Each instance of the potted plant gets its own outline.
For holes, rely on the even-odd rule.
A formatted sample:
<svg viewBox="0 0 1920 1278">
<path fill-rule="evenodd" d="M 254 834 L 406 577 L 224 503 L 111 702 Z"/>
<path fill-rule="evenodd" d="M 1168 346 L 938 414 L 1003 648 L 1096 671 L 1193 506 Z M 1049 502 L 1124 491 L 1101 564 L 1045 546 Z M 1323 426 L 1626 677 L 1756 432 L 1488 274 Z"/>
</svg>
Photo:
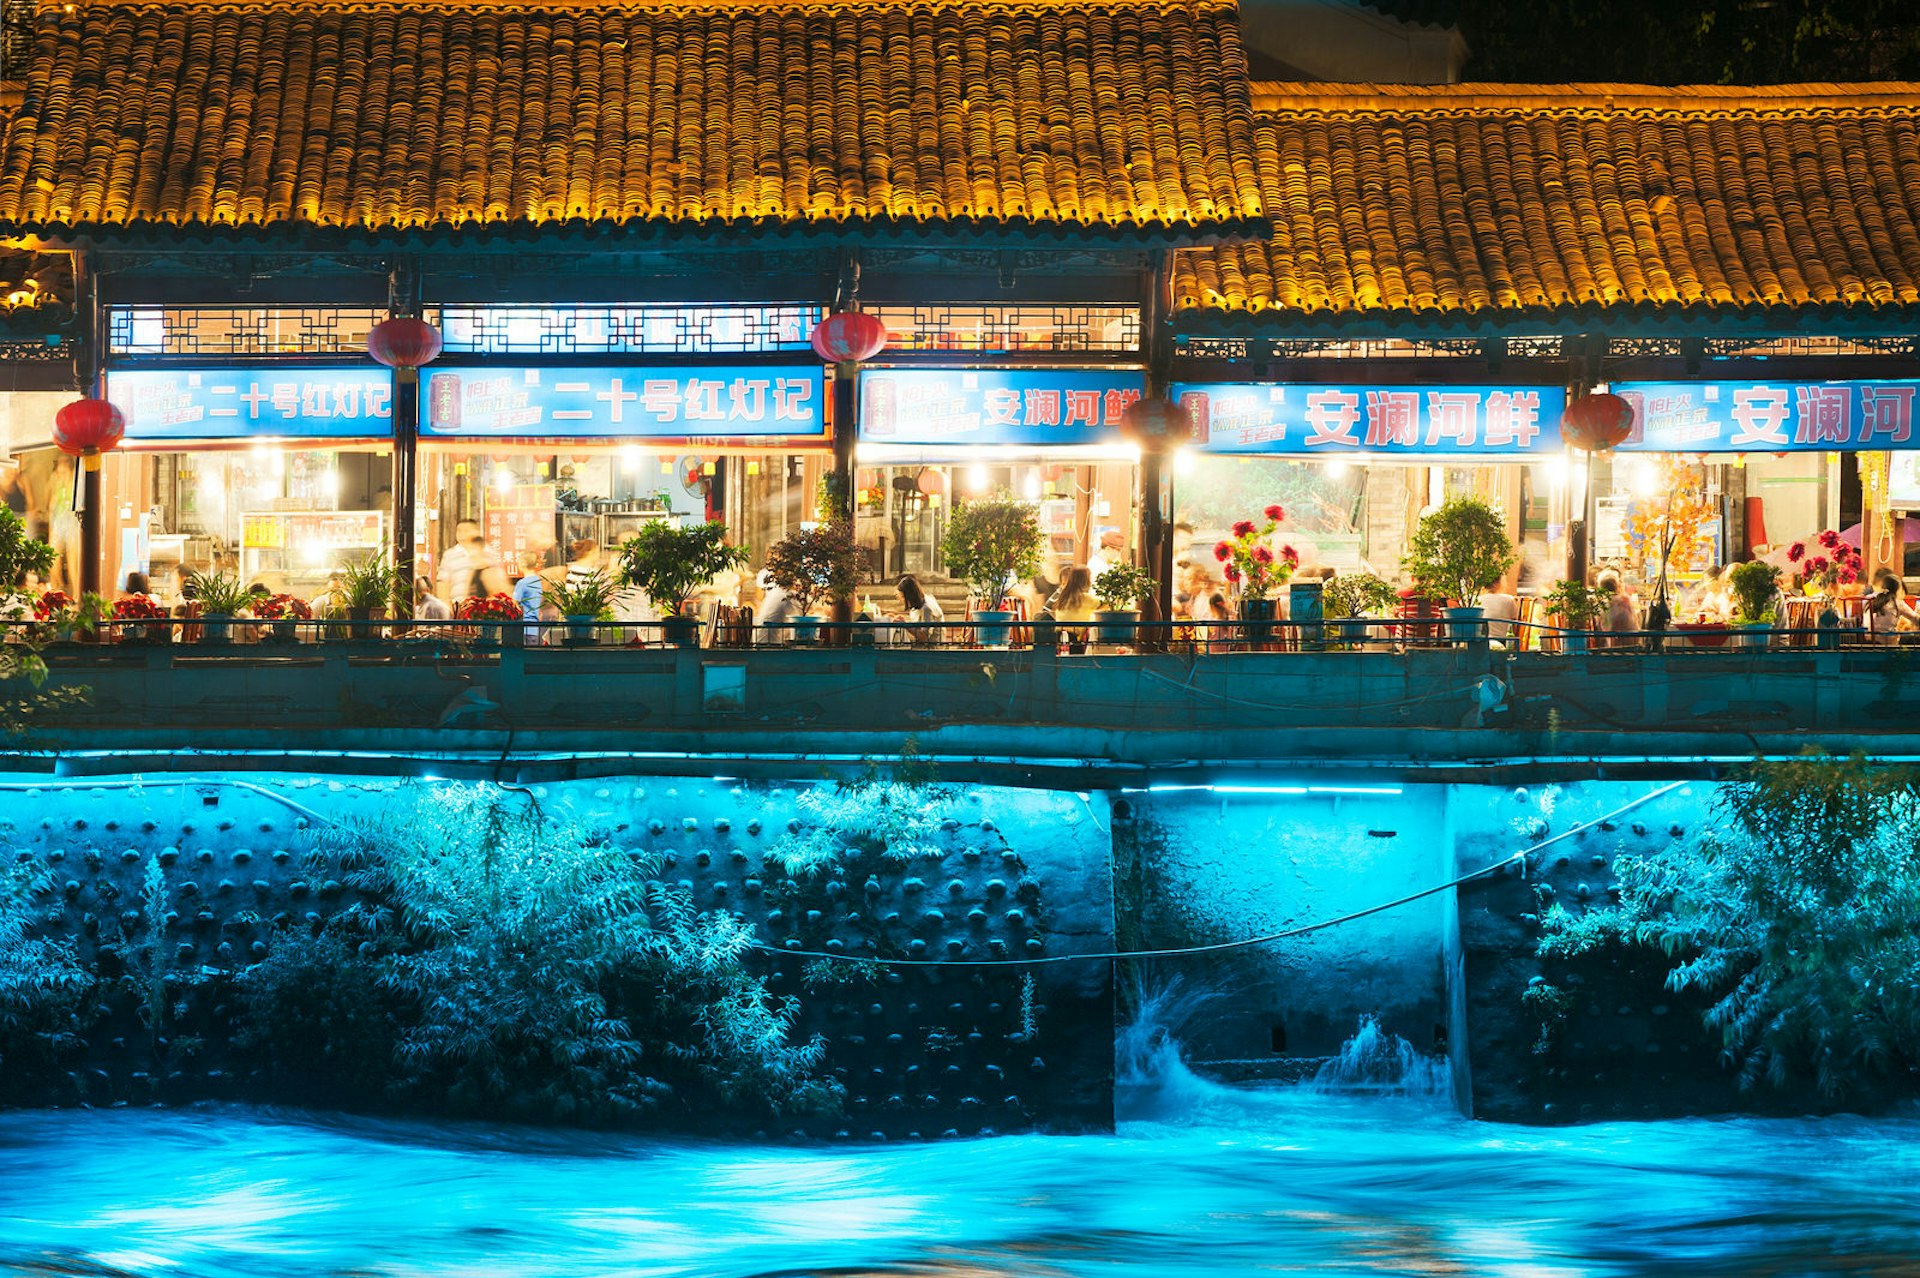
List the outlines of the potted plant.
<svg viewBox="0 0 1920 1278">
<path fill-rule="evenodd" d="M 565 581 L 546 590 L 545 599 L 567 619 L 569 643 L 588 645 L 596 643 L 595 623 L 611 621 L 615 585 L 604 572 L 596 571 L 577 579 Z"/>
<path fill-rule="evenodd" d="M 685 602 L 694 589 L 721 573 L 744 566 L 750 556 L 746 547 L 727 545 L 725 523 L 709 522 L 679 526 L 668 520 L 647 521 L 619 550 L 620 582 L 641 588 L 662 616 L 662 624 L 669 641 L 678 646 L 692 646 L 698 635 L 697 621 L 682 615 Z"/>
<path fill-rule="evenodd" d="M 837 520 L 810 528 L 802 528 L 778 542 L 769 550 L 766 567 L 770 580 L 792 598 L 795 610 L 791 620 L 794 643 L 812 643 L 816 639 L 820 616 L 814 612 L 815 601 L 850 599 L 858 584 L 859 551 L 850 522 Z"/>
<path fill-rule="evenodd" d="M 1326 584 L 1324 597 L 1327 614 L 1334 619 L 1336 637 L 1347 644 L 1362 643 L 1368 638 L 1368 626 L 1360 619 L 1390 611 L 1399 598 L 1392 584 L 1372 573 L 1362 571 L 1337 575 Z"/>
<path fill-rule="evenodd" d="M 1838 533 L 1830 529 L 1790 545 L 1787 557 L 1802 588 L 1809 596 L 1830 596 L 1839 586 L 1857 583 L 1865 571 L 1864 561 L 1859 551 L 1841 539 Z"/>
<path fill-rule="evenodd" d="M 490 595 L 470 596 L 459 601 L 452 612 L 455 620 L 475 623 L 518 623 L 524 620 L 523 607 L 509 594 L 503 592 Z M 470 631 L 477 631 L 476 638 L 489 643 L 512 642 L 524 632 L 522 626 L 509 624 L 488 624 L 470 627 Z"/>
<path fill-rule="evenodd" d="M 168 643 L 171 639 L 171 630 L 167 623 L 167 612 L 152 597 L 145 594 L 134 594 L 113 602 L 110 616 L 119 626 L 120 642 L 134 642 L 136 633 L 140 639 L 150 643 Z"/>
<path fill-rule="evenodd" d="M 1734 628 L 1746 632 L 1735 637 L 1735 645 L 1743 647 L 1765 647 L 1768 636 L 1760 632 L 1770 629 L 1777 617 L 1776 602 L 1779 591 L 1780 567 L 1758 560 L 1739 563 L 1730 568 L 1728 579 L 1734 603 Z"/>
<path fill-rule="evenodd" d="M 234 619 L 247 611 L 255 599 L 236 577 L 223 573 L 194 574 L 195 598 L 201 610 L 202 642 L 219 644 L 231 641 L 231 626 Z"/>
<path fill-rule="evenodd" d="M 1237 588 L 1242 624 L 1248 643 L 1271 643 L 1277 607 L 1273 594 L 1289 580 L 1299 563 L 1299 555 L 1291 545 L 1284 545 L 1275 553 L 1270 541 L 1285 516 L 1284 507 L 1276 504 L 1264 508 L 1265 524 L 1243 519 L 1233 524 L 1230 537 L 1215 544 L 1214 557 L 1224 565 L 1223 572 L 1226 580 Z"/>
<path fill-rule="evenodd" d="M 396 568 L 383 553 L 376 553 L 357 563 L 349 563 L 342 573 L 342 591 L 349 621 L 360 623 L 385 619 L 398 596 L 400 585 Z"/>
<path fill-rule="evenodd" d="M 24 524 L 12 510 L 0 503 L 0 620 L 25 621 L 38 612 L 36 599 L 16 590 L 15 585 L 26 572 L 43 579 L 51 570 L 54 559 L 53 546 L 29 536 Z"/>
<path fill-rule="evenodd" d="M 1562 629 L 1559 636 L 1563 651 L 1570 653 L 1588 652 L 1590 635 L 1596 629 L 1609 604 L 1609 598 L 1605 593 L 1576 580 L 1561 580 L 1542 599 L 1549 613 L 1557 619 Z"/>
<path fill-rule="evenodd" d="M 280 593 L 256 603 L 253 610 L 256 617 L 272 623 L 272 637 L 276 642 L 289 643 L 297 641 L 297 622 L 312 620 L 312 610 L 307 601 L 291 594 Z"/>
<path fill-rule="evenodd" d="M 1004 492 L 963 504 L 951 512 L 941 548 L 948 573 L 967 582 L 974 595 L 988 605 L 973 612 L 977 639 L 983 646 L 1006 647 L 1013 613 L 1005 608 L 1008 592 L 1016 581 L 1029 578 L 1038 571 L 1044 542 L 1036 506 Z"/>
<path fill-rule="evenodd" d="M 1412 577 L 1416 588 L 1426 597 L 1441 603 L 1452 600 L 1453 606 L 1445 607 L 1451 640 L 1457 643 L 1479 638 L 1484 634 L 1479 600 L 1483 592 L 1494 585 L 1516 561 L 1512 540 L 1502 514 L 1488 502 L 1471 494 L 1451 497 L 1421 519 L 1402 562 Z"/>
<path fill-rule="evenodd" d="M 1094 613 L 1094 641 L 1102 643 L 1131 643 L 1135 637 L 1141 603 L 1154 592 L 1158 583 L 1143 567 L 1123 563 L 1111 566 L 1094 581 L 1094 595 L 1102 607 Z"/>
</svg>

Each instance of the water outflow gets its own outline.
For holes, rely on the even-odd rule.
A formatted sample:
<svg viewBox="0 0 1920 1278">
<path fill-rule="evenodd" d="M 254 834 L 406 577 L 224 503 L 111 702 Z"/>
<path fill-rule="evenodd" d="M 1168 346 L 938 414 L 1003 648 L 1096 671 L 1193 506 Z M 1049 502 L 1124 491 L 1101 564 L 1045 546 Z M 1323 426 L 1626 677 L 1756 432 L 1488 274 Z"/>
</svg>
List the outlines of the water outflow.
<svg viewBox="0 0 1920 1278">
<path fill-rule="evenodd" d="M 1344 1043 L 1339 1054 L 1324 1063 L 1313 1078 L 1312 1087 L 1321 1092 L 1370 1094 L 1411 1097 L 1442 1097 L 1451 1095 L 1451 1071 L 1447 1060 L 1419 1054 L 1407 1040 L 1383 1028 L 1376 1015 L 1362 1015 L 1356 1033 Z"/>
</svg>

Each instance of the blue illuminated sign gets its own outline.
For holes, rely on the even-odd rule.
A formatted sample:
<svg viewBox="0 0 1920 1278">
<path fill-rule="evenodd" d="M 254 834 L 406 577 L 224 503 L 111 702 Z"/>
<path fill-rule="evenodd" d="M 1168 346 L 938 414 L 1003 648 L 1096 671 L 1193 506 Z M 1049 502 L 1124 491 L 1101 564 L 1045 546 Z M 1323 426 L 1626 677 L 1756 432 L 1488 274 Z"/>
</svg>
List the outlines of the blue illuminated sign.
<svg viewBox="0 0 1920 1278">
<path fill-rule="evenodd" d="M 586 368 L 570 367 L 467 368 L 426 373 L 421 434 L 439 437 L 512 437 L 629 438 L 646 440 L 825 439 L 824 374 L 818 366 L 816 367 Z"/>
<path fill-rule="evenodd" d="M 1876 450 L 1913 448 L 1913 408 L 1920 382 L 1910 381 L 1617 383 L 1611 389 L 1635 407 L 1634 430 L 1621 450 L 1665 452 L 1764 452 Z"/>
<path fill-rule="evenodd" d="M 392 374 L 384 368 L 338 367 L 332 368 L 157 370 L 110 371 L 106 379 L 106 396 L 126 417 L 126 437 L 133 441 L 286 436 L 343 438 L 391 435 L 392 428 Z"/>
<path fill-rule="evenodd" d="M 884 443 L 1058 445 L 1118 443 L 1120 420 L 1128 405 L 1142 397 L 1144 386 L 1142 373 L 1128 372 L 1011 369 L 1007 370 L 879 370 L 861 372 L 860 438 Z"/>
<path fill-rule="evenodd" d="M 1173 396 L 1191 415 L 1193 445 L 1203 451 L 1226 454 L 1459 456 L 1540 453 L 1560 450 L 1559 423 L 1566 404 L 1565 390 L 1556 386 L 1346 386 L 1224 383 L 1174 385 Z"/>
</svg>

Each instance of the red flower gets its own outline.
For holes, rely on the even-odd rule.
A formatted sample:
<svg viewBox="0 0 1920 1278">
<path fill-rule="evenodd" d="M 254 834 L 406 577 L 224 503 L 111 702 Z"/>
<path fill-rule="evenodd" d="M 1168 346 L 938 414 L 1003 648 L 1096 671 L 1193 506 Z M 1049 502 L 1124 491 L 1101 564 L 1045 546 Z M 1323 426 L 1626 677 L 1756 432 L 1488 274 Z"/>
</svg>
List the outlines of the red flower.
<svg viewBox="0 0 1920 1278">
<path fill-rule="evenodd" d="M 1252 552 L 1252 558 L 1258 563 L 1264 565 L 1272 564 L 1274 557 L 1272 552 L 1266 545 L 1258 545 Z"/>
<path fill-rule="evenodd" d="M 1859 575 L 1857 570 L 1852 567 L 1847 567 L 1842 569 L 1838 580 L 1843 584 L 1852 584 L 1857 582 Z"/>
<path fill-rule="evenodd" d="M 1229 565 L 1224 570 L 1225 579 L 1229 582 L 1235 583 L 1239 582 L 1241 578 L 1241 574 L 1237 566 Z"/>
<path fill-rule="evenodd" d="M 1276 523 L 1283 521 L 1285 517 L 1284 508 L 1277 504 L 1266 506 L 1264 513 L 1266 518 Z"/>
<path fill-rule="evenodd" d="M 1232 557 L 1233 549 L 1230 543 L 1226 541 L 1220 541 L 1213 550 L 1217 560 L 1224 563 Z"/>
<path fill-rule="evenodd" d="M 1250 520 L 1236 521 L 1232 528 L 1233 535 L 1238 538 L 1243 538 L 1253 535 L 1256 530 L 1255 526 Z"/>
<path fill-rule="evenodd" d="M 1824 558 L 1811 558 L 1805 561 L 1806 572 L 1810 575 L 1816 575 L 1826 572 L 1830 566 L 1828 560 Z"/>
<path fill-rule="evenodd" d="M 1839 543 L 1839 535 L 1834 531 L 1829 529 L 1821 532 L 1818 536 L 1819 544 L 1830 549 Z"/>
<path fill-rule="evenodd" d="M 165 619 L 167 614 L 152 598 L 143 594 L 136 594 L 115 601 L 112 608 L 112 618 L 121 621 L 137 621 Z"/>
<path fill-rule="evenodd" d="M 75 601 L 68 593 L 58 590 L 49 590 L 42 595 L 34 607 L 36 619 L 44 621 L 51 618 L 54 614 L 75 607 Z"/>
<path fill-rule="evenodd" d="M 1800 562 L 1807 552 L 1804 542 L 1795 542 L 1789 548 L 1788 555 L 1789 561 L 1795 563 Z"/>
<path fill-rule="evenodd" d="M 1289 544 L 1282 547 L 1282 556 L 1288 565 L 1297 567 L 1300 560 L 1297 550 Z"/>
<path fill-rule="evenodd" d="M 312 613 L 309 604 L 296 596 L 282 593 L 274 595 L 254 606 L 255 617 L 268 620 L 312 620 Z"/>
</svg>

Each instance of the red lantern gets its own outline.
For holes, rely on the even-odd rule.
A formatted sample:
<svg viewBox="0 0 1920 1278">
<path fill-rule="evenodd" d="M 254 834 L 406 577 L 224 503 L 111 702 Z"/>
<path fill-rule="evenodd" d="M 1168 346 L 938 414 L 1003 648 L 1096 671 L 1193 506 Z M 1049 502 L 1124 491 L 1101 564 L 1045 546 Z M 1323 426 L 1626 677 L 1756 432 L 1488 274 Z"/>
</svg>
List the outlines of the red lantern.
<svg viewBox="0 0 1920 1278">
<path fill-rule="evenodd" d="M 120 410 L 105 399 L 84 398 L 62 407 L 55 415 L 54 441 L 62 452 L 81 458 L 85 471 L 100 470 L 100 455 L 119 444 L 125 434 L 125 420 Z"/>
<path fill-rule="evenodd" d="M 828 316 L 815 328 L 811 340 L 812 347 L 821 358 L 830 363 L 855 362 L 869 359 L 884 350 L 890 338 L 884 325 L 877 317 L 861 312 L 840 312 Z"/>
<path fill-rule="evenodd" d="M 916 486 L 919 492 L 924 495 L 931 495 L 944 491 L 944 480 L 941 474 L 936 470 L 929 468 L 921 471 L 916 478 Z"/>
<path fill-rule="evenodd" d="M 377 362 L 403 372 L 411 372 L 433 361 L 441 352 L 442 340 L 438 330 L 420 319 L 408 317 L 392 317 L 374 326 L 367 336 L 367 351 Z"/>
<path fill-rule="evenodd" d="M 1591 453 L 1610 450 L 1630 437 L 1633 424 L 1634 412 L 1633 405 L 1619 395 L 1595 393 L 1583 396 L 1566 407 L 1560 428 L 1563 441 L 1570 447 Z"/>
<path fill-rule="evenodd" d="M 1191 434 L 1191 418 L 1187 410 L 1164 397 L 1137 400 L 1127 406 L 1121 418 L 1120 427 L 1122 436 L 1145 451 L 1158 451 L 1176 447 L 1188 440 Z"/>
</svg>

